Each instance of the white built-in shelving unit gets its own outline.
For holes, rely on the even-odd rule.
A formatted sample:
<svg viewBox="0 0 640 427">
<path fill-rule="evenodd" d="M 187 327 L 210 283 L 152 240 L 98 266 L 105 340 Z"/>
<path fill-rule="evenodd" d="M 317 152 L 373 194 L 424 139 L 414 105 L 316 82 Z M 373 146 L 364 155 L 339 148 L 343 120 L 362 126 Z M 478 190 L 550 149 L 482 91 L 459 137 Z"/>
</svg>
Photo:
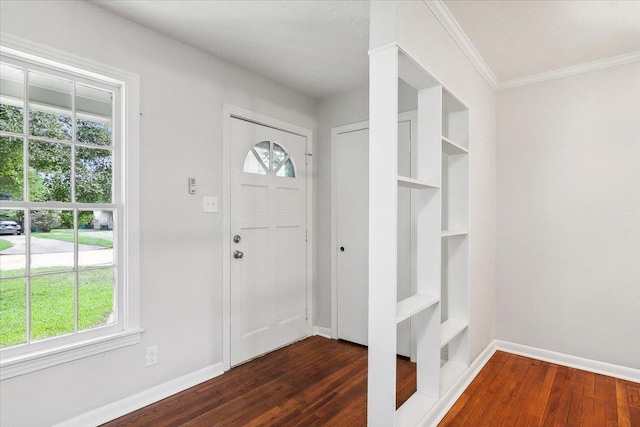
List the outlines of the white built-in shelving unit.
<svg viewBox="0 0 640 427">
<path fill-rule="evenodd" d="M 371 54 L 371 109 L 370 172 L 370 195 L 369 378 L 368 413 L 369 425 L 416 426 L 469 366 L 469 145 L 468 108 L 395 45 Z M 389 228 L 394 214 L 385 197 L 397 197 L 399 187 L 411 188 L 412 218 L 414 222 L 412 240 L 414 255 L 412 282 L 413 295 L 396 302 L 397 284 L 390 270 L 398 267 L 394 255 L 395 230 Z M 390 141 L 397 141 L 397 102 L 391 102 L 393 96 L 398 96 L 398 78 L 413 87 L 417 94 L 417 135 L 412 134 L 412 161 L 411 176 L 398 176 L 388 165 L 398 163 L 383 154 L 393 152 Z M 417 364 L 417 392 L 395 411 L 396 324 L 410 319 L 415 350 L 413 358 Z M 395 190 L 385 179 L 395 178 Z M 396 68 L 387 63 L 397 59 Z"/>
<path fill-rule="evenodd" d="M 441 175 L 442 194 L 441 201 L 442 208 L 441 227 L 441 290 L 440 295 L 441 317 L 441 335 L 440 339 L 441 353 L 440 392 L 444 393 L 469 365 L 469 339 L 468 335 L 469 317 L 469 275 L 468 270 L 469 254 L 469 155 L 468 109 L 450 93 L 443 88 L 442 93 L 442 131 L 441 144 L 442 148 Z"/>
</svg>

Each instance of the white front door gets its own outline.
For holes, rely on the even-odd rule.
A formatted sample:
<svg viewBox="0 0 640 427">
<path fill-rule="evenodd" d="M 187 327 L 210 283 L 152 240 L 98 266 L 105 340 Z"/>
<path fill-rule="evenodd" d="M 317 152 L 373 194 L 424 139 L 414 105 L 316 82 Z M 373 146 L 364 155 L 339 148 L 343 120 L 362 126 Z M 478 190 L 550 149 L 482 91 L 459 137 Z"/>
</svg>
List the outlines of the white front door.
<svg viewBox="0 0 640 427">
<path fill-rule="evenodd" d="M 306 141 L 304 137 L 232 117 L 230 126 L 231 196 L 231 256 L 230 305 L 230 362 L 233 366 L 300 339 L 306 335 L 306 182 L 305 163 Z"/>
<path fill-rule="evenodd" d="M 335 143 L 336 214 L 337 272 L 337 332 L 338 338 L 365 345 L 368 340 L 368 195 L 369 187 L 368 183 L 369 129 L 364 125 L 361 129 L 338 133 Z M 406 188 L 398 188 L 398 301 L 411 296 L 411 213 L 410 190 Z M 398 160 L 399 174 L 411 177 L 411 120 L 401 120 L 398 125 Z M 411 341 L 410 318 L 398 324 L 397 337 L 397 351 L 400 355 L 411 356 Z"/>
</svg>

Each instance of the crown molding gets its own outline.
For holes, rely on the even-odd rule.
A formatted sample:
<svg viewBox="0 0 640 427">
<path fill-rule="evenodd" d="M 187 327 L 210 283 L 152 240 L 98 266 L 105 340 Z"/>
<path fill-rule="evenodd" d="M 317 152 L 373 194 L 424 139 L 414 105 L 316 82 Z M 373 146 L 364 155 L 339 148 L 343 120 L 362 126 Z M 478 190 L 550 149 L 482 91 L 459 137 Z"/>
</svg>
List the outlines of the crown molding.
<svg viewBox="0 0 640 427">
<path fill-rule="evenodd" d="M 465 55 L 475 67 L 493 90 L 499 88 L 499 82 L 494 74 L 483 59 L 442 0 L 423 0 L 425 2 L 453 39 Z"/>
<path fill-rule="evenodd" d="M 598 60 L 564 68 L 523 77 L 501 82 L 499 84 L 497 89 L 500 90 L 508 89 L 550 80 L 579 74 L 602 69 L 634 62 L 640 61 L 640 51 L 636 51 L 630 53 Z"/>
<path fill-rule="evenodd" d="M 473 45 L 445 4 L 443 0 L 423 0 L 431 10 L 465 55 L 493 90 L 503 90 L 570 76 L 634 62 L 640 61 L 640 51 L 602 59 L 555 70 L 504 81 L 499 81 Z"/>
</svg>

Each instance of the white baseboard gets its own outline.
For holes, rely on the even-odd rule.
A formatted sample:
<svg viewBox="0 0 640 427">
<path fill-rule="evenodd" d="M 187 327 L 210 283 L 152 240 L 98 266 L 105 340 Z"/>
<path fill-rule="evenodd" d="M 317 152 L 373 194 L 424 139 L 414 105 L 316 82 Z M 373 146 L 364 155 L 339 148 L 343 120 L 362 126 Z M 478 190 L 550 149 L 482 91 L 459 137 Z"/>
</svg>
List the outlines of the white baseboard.
<svg viewBox="0 0 640 427">
<path fill-rule="evenodd" d="M 584 358 L 557 352 L 499 340 L 493 340 L 498 350 L 499 350 L 556 364 L 599 374 L 605 375 L 629 381 L 640 383 L 640 370 Z"/>
<path fill-rule="evenodd" d="M 216 377 L 224 373 L 223 367 L 222 363 L 218 363 L 185 375 L 112 403 L 103 406 L 60 423 L 53 427 L 79 427 L 94 426 L 102 424 L 151 404 L 201 383 Z"/>
<path fill-rule="evenodd" d="M 330 328 L 327 328 L 318 326 L 314 326 L 313 329 L 313 335 L 316 336 L 320 336 L 331 339 L 332 338 L 331 334 L 332 332 Z"/>
<path fill-rule="evenodd" d="M 640 370 L 574 356 L 499 340 L 494 340 L 489 344 L 418 424 L 423 427 L 435 426 L 441 421 L 495 352 L 499 350 L 556 364 L 640 383 Z M 76 427 L 102 424 L 165 398 L 179 392 L 225 373 L 221 362 L 159 385 L 131 396 L 77 416 L 58 424 L 53 427 Z M 313 326 L 313 334 L 331 339 L 331 329 L 317 326 Z"/>
<path fill-rule="evenodd" d="M 418 426 L 424 427 L 435 426 L 442 420 L 469 385 L 487 363 L 496 350 L 495 340 L 489 344 L 464 372 L 453 384 L 449 389 L 436 403 L 419 423 Z"/>
</svg>

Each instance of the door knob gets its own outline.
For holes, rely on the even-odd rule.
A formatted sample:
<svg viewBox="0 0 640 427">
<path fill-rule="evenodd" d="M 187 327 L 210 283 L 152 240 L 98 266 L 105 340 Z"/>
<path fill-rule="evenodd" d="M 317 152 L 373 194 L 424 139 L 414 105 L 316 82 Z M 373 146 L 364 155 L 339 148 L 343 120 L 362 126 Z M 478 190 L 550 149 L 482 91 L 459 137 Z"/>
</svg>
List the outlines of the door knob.
<svg viewBox="0 0 640 427">
<path fill-rule="evenodd" d="M 237 251 L 234 251 L 233 255 L 235 259 L 239 259 L 243 258 L 244 255 L 242 251 L 235 250 Z"/>
<path fill-rule="evenodd" d="M 340 249 L 341 252 L 344 252 L 345 250 L 344 246 L 341 246 Z"/>
</svg>

